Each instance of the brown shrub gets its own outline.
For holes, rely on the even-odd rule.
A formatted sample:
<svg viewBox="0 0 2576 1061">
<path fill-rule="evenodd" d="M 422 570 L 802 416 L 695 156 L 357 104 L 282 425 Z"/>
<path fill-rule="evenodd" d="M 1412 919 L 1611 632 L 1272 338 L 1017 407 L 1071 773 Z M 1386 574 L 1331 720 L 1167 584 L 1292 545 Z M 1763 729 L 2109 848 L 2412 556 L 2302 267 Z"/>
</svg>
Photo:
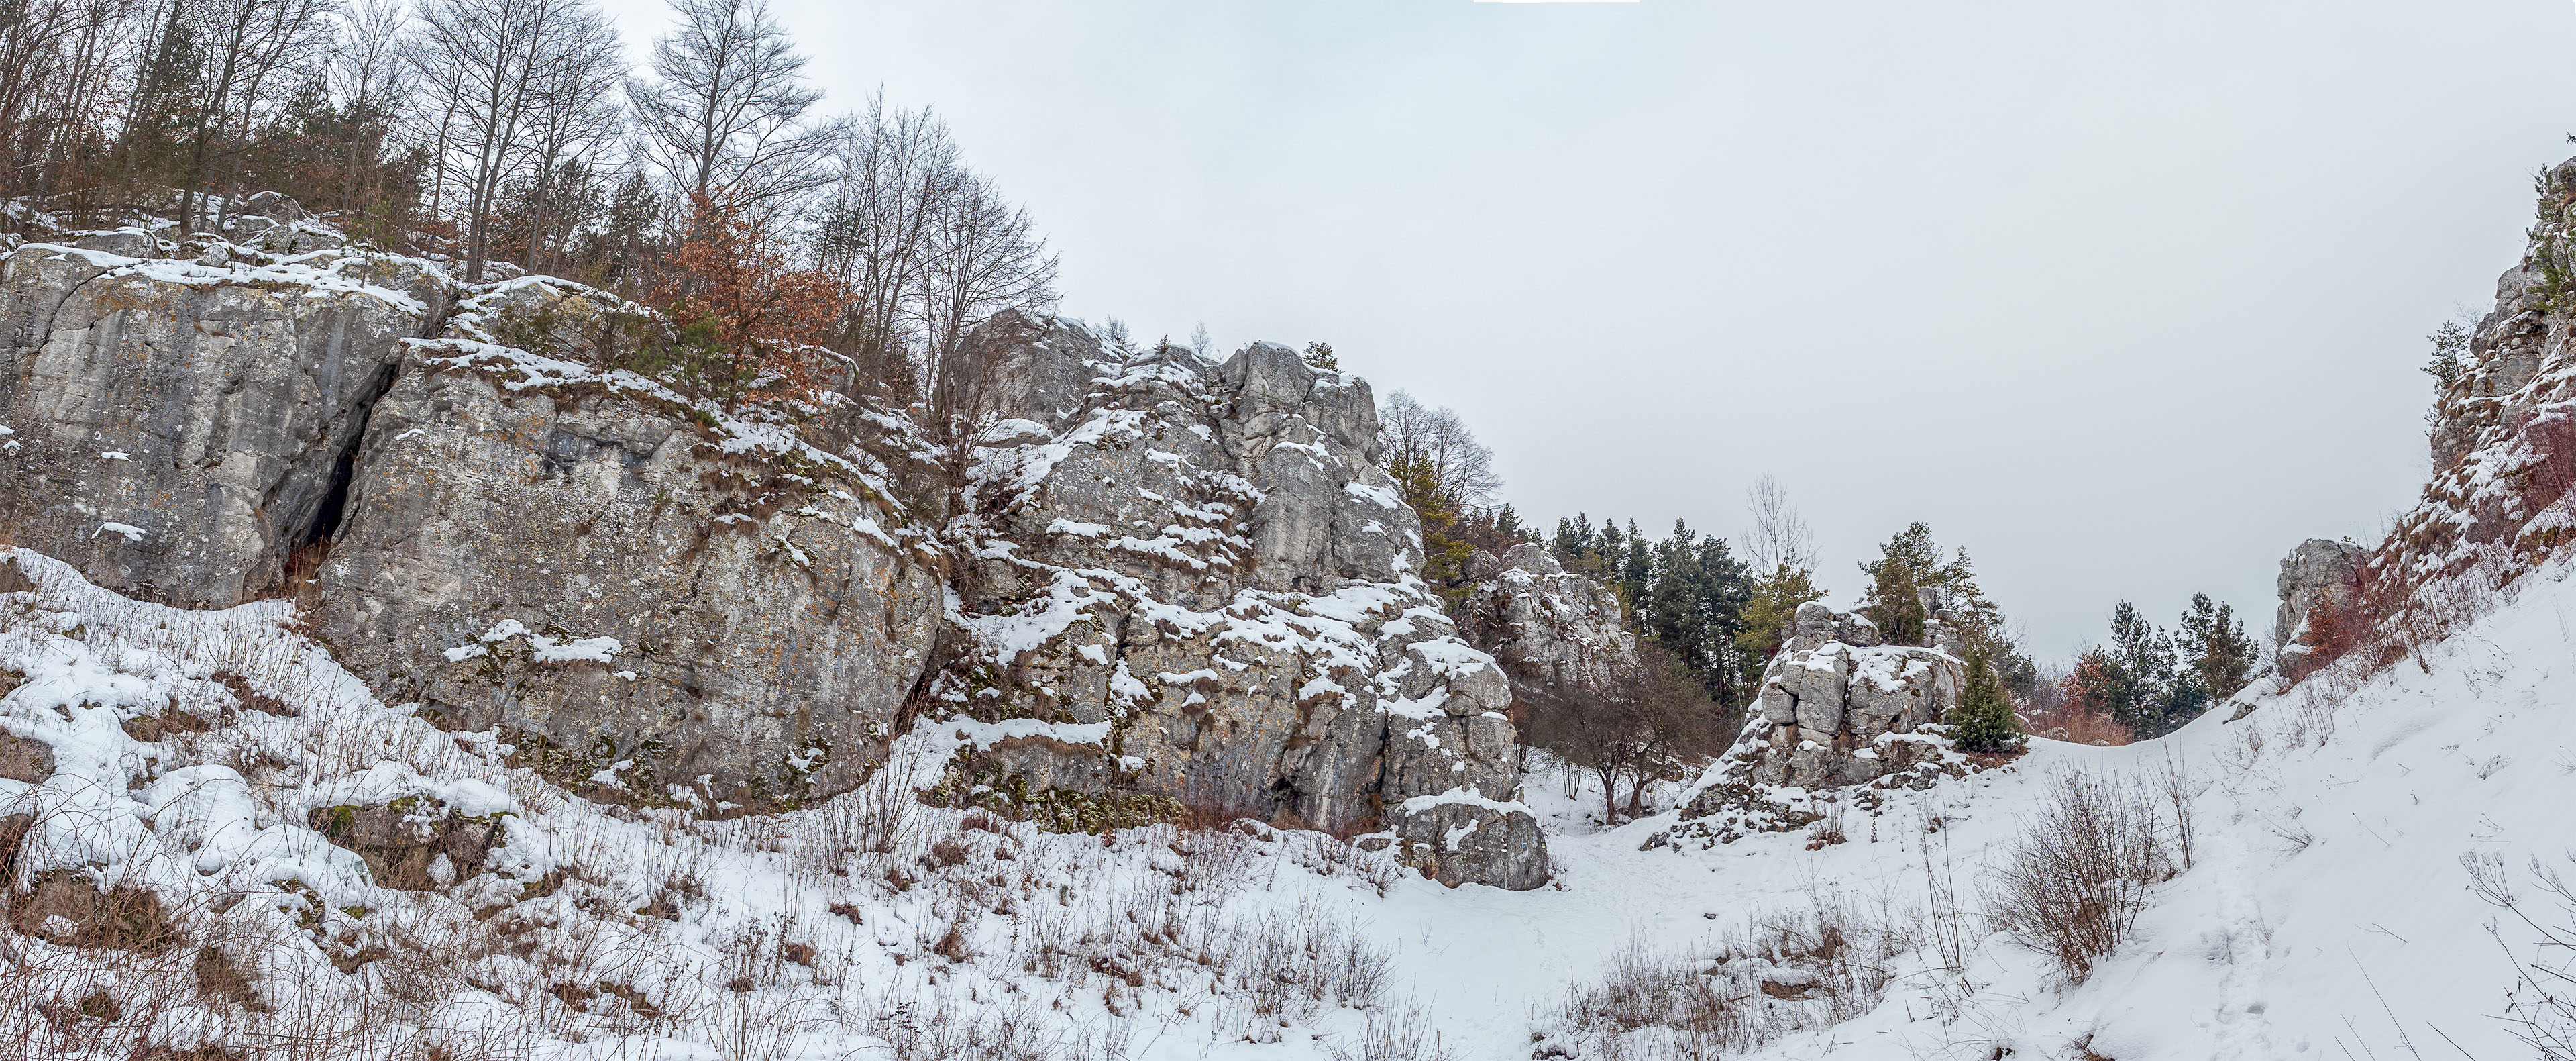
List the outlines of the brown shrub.
<svg viewBox="0 0 2576 1061">
<path fill-rule="evenodd" d="M 460 880 L 480 872 L 491 849 L 501 843 L 504 828 L 497 819 L 468 819 L 451 810 L 442 818 L 425 821 L 399 803 L 380 807 L 343 806 L 312 810 L 308 824 L 333 844 L 360 854 L 379 886 L 407 890 L 425 890 L 446 883 L 436 879 L 434 867 L 444 858 L 451 880 Z"/>
<path fill-rule="evenodd" d="M 2095 746 L 2120 746 L 2134 742 L 2134 734 L 2106 712 L 2096 710 L 2079 698 L 2070 698 L 2056 711 L 2034 712 L 2027 722 L 2033 735 L 2048 739 Z"/>
<path fill-rule="evenodd" d="M 2141 786 L 2076 770 L 2059 775 L 2039 813 L 2023 822 L 2023 833 L 2009 845 L 1993 879 L 1988 900 L 1989 916 L 2026 944 L 2047 953 L 2070 983 L 2082 982 L 2098 959 L 2111 953 L 2128 935 L 2147 904 L 2151 885 L 2163 877 L 2166 864 L 2157 835 L 2159 825 L 2153 794 Z"/>
</svg>

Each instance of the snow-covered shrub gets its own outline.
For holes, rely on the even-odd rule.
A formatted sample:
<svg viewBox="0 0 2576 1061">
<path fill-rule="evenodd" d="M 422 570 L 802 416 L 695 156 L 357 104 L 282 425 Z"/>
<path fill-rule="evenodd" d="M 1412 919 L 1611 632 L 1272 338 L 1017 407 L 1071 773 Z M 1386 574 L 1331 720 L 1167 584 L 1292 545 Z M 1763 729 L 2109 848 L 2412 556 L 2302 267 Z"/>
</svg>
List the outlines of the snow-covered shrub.
<svg viewBox="0 0 2576 1061">
<path fill-rule="evenodd" d="M 1993 869 L 1986 901 L 1988 917 L 2027 944 L 2049 955 L 2069 983 L 2082 982 L 2098 959 L 2112 952 L 2130 933 L 2149 901 L 2151 887 L 2167 875 L 2154 792 L 2123 779 L 2069 769 L 2055 778 L 2047 796 Z"/>
</svg>

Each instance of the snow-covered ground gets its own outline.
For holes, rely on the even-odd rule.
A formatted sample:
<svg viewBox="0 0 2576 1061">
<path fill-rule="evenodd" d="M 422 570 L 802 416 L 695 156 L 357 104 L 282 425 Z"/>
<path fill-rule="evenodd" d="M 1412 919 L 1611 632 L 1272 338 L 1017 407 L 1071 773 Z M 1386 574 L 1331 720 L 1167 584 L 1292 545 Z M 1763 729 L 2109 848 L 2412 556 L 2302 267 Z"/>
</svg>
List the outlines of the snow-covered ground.
<svg viewBox="0 0 2576 1061">
<path fill-rule="evenodd" d="M 37 816 L 14 872 L 152 887 L 189 945 L 145 954 L 0 934 L 0 1035 L 39 1056 L 127 1056 L 137 1044 L 224 1043 L 248 1057 L 298 1036 L 337 1036 L 332 1055 L 603 1058 L 1129 1057 L 1133 1059 L 1431 1057 L 1382 1047 L 1421 1029 L 1453 1058 L 1520 1058 L 1573 1042 L 1556 1011 L 1624 951 L 1703 959 L 1758 918 L 1835 901 L 1896 932 L 1885 1000 L 1851 1021 L 1774 1037 L 1757 1056 L 2224 1058 L 2529 1057 L 2496 1018 L 2531 940 L 2469 889 L 2462 856 L 2557 863 L 2576 845 L 2575 587 L 2555 568 L 2466 633 L 2339 696 L 2250 694 L 2161 740 L 2108 749 L 2039 741 L 2015 763 L 1845 814 L 1842 844 L 1814 844 L 1811 829 L 1640 850 L 1677 812 L 1601 829 L 1596 789 L 1567 798 L 1548 774 L 1529 782 L 1562 874 L 1535 892 L 1442 887 L 1324 837 L 1256 828 L 1067 837 L 899 799 L 959 738 L 927 732 L 872 786 L 797 814 L 709 823 L 579 802 L 510 764 L 492 735 L 441 733 L 371 696 L 294 629 L 284 601 L 198 614 L 127 601 L 21 550 L 38 590 L 0 598 L 0 669 L 27 676 L 0 701 L 0 727 L 54 746 L 57 772 L 40 785 L 0 780 L 0 812 Z M 2146 781 L 2173 764 L 2191 781 L 2193 863 L 2159 884 L 2132 940 L 2070 989 L 2043 958 L 1975 917 L 1990 867 L 2068 769 Z M 500 821 L 505 836 L 478 877 L 441 856 L 424 891 L 380 888 L 363 860 L 317 833 L 336 808 L 405 799 L 417 819 Z M 1965 917 L 1929 919 L 1927 856 L 1957 883 Z M 1964 940 L 1960 972 L 1945 971 L 1932 937 L 1953 922 Z M 245 985 L 229 994 L 207 988 L 207 949 Z"/>
</svg>

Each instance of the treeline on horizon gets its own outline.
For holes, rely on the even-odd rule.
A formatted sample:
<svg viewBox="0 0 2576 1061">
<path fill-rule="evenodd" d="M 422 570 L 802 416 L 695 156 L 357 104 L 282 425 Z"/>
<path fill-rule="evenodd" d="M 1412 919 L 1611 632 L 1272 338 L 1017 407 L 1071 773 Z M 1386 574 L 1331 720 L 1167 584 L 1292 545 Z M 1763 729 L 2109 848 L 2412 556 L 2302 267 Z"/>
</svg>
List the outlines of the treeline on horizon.
<svg viewBox="0 0 2576 1061">
<path fill-rule="evenodd" d="M 973 325 L 1006 308 L 1052 306 L 1057 265 L 1030 217 L 969 166 L 937 116 L 870 98 L 856 113 L 828 114 L 784 28 L 762 0 L 672 0 L 670 26 L 635 68 L 604 9 L 585 0 L 0 0 L 0 196 L 18 204 L 0 224 L 24 232 L 36 210 L 78 220 L 160 215 L 184 234 L 219 231 L 233 205 L 252 193 L 275 190 L 379 248 L 444 257 L 461 282 L 540 272 L 588 283 L 662 311 L 671 333 L 650 329 L 617 349 L 632 367 L 726 397 L 827 385 L 929 404 L 934 435 L 972 430 L 974 397 L 951 370 Z"/>
<path fill-rule="evenodd" d="M 1500 555 L 1519 543 L 1541 544 L 1567 569 L 1608 586 L 1653 652 L 1671 656 L 1730 736 L 1750 708 L 1770 659 L 1780 650 L 1799 605 L 1827 596 L 1816 576 L 1812 531 L 1776 479 L 1764 475 L 1746 491 L 1747 527 L 1739 542 L 1696 531 L 1678 517 L 1660 539 L 1630 521 L 1568 517 L 1544 534 L 1497 497 L 1502 484 L 1492 469 L 1492 455 L 1450 408 L 1430 408 L 1400 390 L 1383 402 L 1382 431 L 1387 466 L 1423 518 L 1429 583 L 1456 607 L 1473 589 L 1468 560 L 1477 549 Z M 1950 614 L 1978 672 L 1991 672 L 2014 713 L 2036 732 L 2062 730 L 2069 739 L 2123 743 L 2167 734 L 2247 686 L 2262 662 L 2260 647 L 2229 605 L 2196 593 L 2173 629 L 2159 627 L 2125 599 L 2112 608 L 2109 642 L 2083 651 L 2063 669 L 2042 666 L 2023 650 L 2015 626 L 1977 584 L 1974 564 L 1964 547 L 1945 552 L 1918 521 L 1879 545 L 1879 558 L 1858 565 L 1867 581 L 1856 606 L 1891 644 L 1930 644 L 1928 598 Z M 1992 731 L 1970 743 L 2004 746 L 2017 731 Z"/>
</svg>

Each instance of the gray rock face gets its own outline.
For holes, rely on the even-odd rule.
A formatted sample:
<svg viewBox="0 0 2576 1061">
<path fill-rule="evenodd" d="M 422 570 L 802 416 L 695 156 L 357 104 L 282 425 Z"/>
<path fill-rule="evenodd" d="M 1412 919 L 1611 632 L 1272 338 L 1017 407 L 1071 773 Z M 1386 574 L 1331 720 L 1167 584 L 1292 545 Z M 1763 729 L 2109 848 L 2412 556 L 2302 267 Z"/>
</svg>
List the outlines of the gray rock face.
<svg viewBox="0 0 2576 1061">
<path fill-rule="evenodd" d="M 339 659 L 384 694 L 452 727 L 499 730 L 521 757 L 593 797 L 757 810 L 847 787 L 922 707 L 962 740 L 951 793 L 1086 827 L 1211 810 L 1375 835 L 1432 878 L 1527 889 L 1546 880 L 1544 838 L 1516 797 L 1511 678 L 1458 634 L 1423 582 L 1419 521 L 1377 466 L 1374 397 L 1358 377 L 1309 369 L 1290 349 L 1258 344 L 1217 365 L 1181 350 L 1105 353 L 1084 329 L 1011 314 L 983 332 L 1005 408 L 943 543 L 889 489 L 922 447 L 891 419 L 833 411 L 737 418 L 632 375 L 599 371 L 637 314 L 608 296 L 536 277 L 459 290 L 428 262 L 328 249 L 338 238 L 277 203 L 235 214 L 234 241 L 168 245 L 139 229 L 91 241 L 145 253 L 198 254 L 210 265 L 32 243 L 0 259 L 0 440 L 13 474 L 0 482 L 0 513 L 24 543 L 79 565 L 96 583 L 200 608 L 293 591 Z M 1608 596 L 1516 551 L 1486 629 L 1534 666 L 1592 666 L 1586 651 L 1628 649 Z"/>
<path fill-rule="evenodd" d="M 1374 398 L 1357 377 L 1310 369 L 1288 349 L 1259 343 L 1216 365 L 1178 347 L 1132 354 L 1110 351 L 1073 325 L 1011 321 L 1007 364 L 1026 381 L 1005 417 L 1061 429 L 1043 442 L 1016 430 L 980 455 L 973 508 L 986 514 L 964 621 L 975 646 L 941 688 L 969 740 L 949 783 L 952 796 L 1050 817 L 1065 827 L 1094 827 L 1181 812 L 1244 814 L 1346 832 L 1381 831 L 1409 863 L 1440 880 L 1528 888 L 1544 882 L 1547 862 L 1534 820 L 1517 803 L 1510 683 L 1491 658 L 1460 640 L 1421 580 L 1419 522 L 1375 464 Z M 1069 413 L 1060 382 L 1080 374 L 1088 387 Z"/>
<path fill-rule="evenodd" d="M 646 800 L 719 801 L 758 808 L 855 784 L 926 667 L 939 619 L 936 555 L 896 537 L 903 524 L 851 466 L 783 434 L 753 435 L 630 376 L 609 379 L 570 365 L 455 342 L 419 344 L 375 410 L 350 488 L 349 516 L 322 572 L 317 625 L 351 669 L 453 729 L 501 728 L 556 775 Z"/>
<path fill-rule="evenodd" d="M 282 586 L 290 553 L 321 557 L 313 625 L 352 670 L 451 726 L 506 728 L 525 754 L 599 795 L 760 805 L 847 786 L 886 737 L 927 664 L 937 627 L 938 563 L 851 464 L 780 429 L 733 424 L 629 376 L 624 386 L 577 367 L 476 345 L 504 342 L 596 362 L 616 305 L 571 285 L 522 281 L 492 286 L 448 323 L 456 339 L 409 344 L 450 288 L 427 262 L 364 254 L 286 259 L 237 244 L 220 244 L 222 267 L 31 243 L 0 260 L 0 452 L 0 511 L 22 543 L 80 566 L 95 583 L 171 604 L 222 608 Z M 268 235 L 301 232 L 290 203 L 273 203 L 265 226 Z M 139 251 L 151 238 L 138 230 L 100 236 Z"/>
<path fill-rule="evenodd" d="M 73 563 L 95 583 L 148 599 L 194 607 L 226 607 L 279 586 L 288 554 L 325 532 L 335 481 L 375 398 L 391 380 L 404 337 L 419 334 L 424 308 L 409 296 L 340 273 L 333 262 L 294 268 L 205 268 L 32 243 L 0 260 L 0 428 L 0 453 L 11 473 L 0 479 L 0 511 L 9 514 L 20 543 Z"/>
<path fill-rule="evenodd" d="M 1540 692 L 1577 688 L 1601 688 L 1637 664 L 1636 635 L 1626 629 L 1617 595 L 1590 579 L 1567 573 L 1542 546 L 1523 542 L 1499 558 L 1480 550 L 1471 557 L 1469 573 L 1478 583 L 1460 611 L 1460 634 L 1471 644 L 1495 657 L 1518 691 Z"/>
<path fill-rule="evenodd" d="M 1937 648 L 1879 644 L 1876 630 L 1861 616 L 1835 612 L 1819 602 L 1802 605 L 1792 623 L 1793 636 L 1766 668 L 1751 719 L 1730 756 L 1736 771 L 1755 783 L 1813 788 L 1870 783 L 1889 777 L 1896 783 L 1916 784 L 1918 765 L 1939 759 L 1947 743 L 1916 731 L 1939 720 L 1957 701 L 1964 687 L 1964 665 L 1957 656 Z M 1841 635 L 1855 633 L 1868 644 L 1849 644 Z"/>
<path fill-rule="evenodd" d="M 2359 566 L 2367 551 L 2354 543 L 2311 538 L 2293 549 L 2283 560 L 2275 586 L 2281 602 L 2276 613 L 2275 644 L 2287 644 L 2303 634 L 2310 617 L 2321 608 L 2333 608 L 2349 600 L 2355 589 Z"/>
</svg>

